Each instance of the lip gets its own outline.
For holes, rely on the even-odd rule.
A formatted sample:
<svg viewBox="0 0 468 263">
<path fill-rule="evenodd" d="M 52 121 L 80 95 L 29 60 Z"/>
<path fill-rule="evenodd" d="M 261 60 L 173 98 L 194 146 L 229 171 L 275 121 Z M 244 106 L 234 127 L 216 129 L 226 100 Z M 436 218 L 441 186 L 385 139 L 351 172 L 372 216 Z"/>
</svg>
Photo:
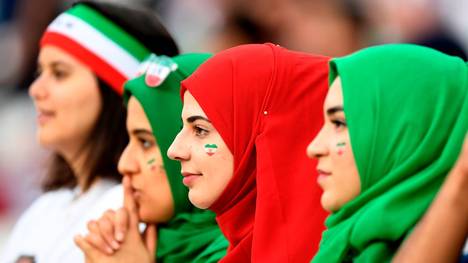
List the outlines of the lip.
<svg viewBox="0 0 468 263">
<path fill-rule="evenodd" d="M 182 176 L 184 177 L 182 181 L 182 182 L 185 186 L 189 187 L 193 184 L 193 180 L 194 181 L 199 178 L 199 177 L 203 175 L 198 173 L 185 172 L 181 172 Z"/>
<path fill-rule="evenodd" d="M 327 171 L 321 170 L 323 169 L 318 168 L 317 171 L 318 175 L 317 179 L 317 183 L 320 185 L 321 181 L 322 181 L 328 177 L 331 176 L 332 173 Z"/>
<path fill-rule="evenodd" d="M 55 113 L 52 111 L 39 108 L 37 108 L 37 121 L 39 125 L 43 125 L 46 123 L 55 116 Z"/>
<path fill-rule="evenodd" d="M 136 202 L 138 203 L 140 200 L 142 196 L 142 192 L 139 190 L 133 187 L 132 188 L 132 195 Z"/>
</svg>

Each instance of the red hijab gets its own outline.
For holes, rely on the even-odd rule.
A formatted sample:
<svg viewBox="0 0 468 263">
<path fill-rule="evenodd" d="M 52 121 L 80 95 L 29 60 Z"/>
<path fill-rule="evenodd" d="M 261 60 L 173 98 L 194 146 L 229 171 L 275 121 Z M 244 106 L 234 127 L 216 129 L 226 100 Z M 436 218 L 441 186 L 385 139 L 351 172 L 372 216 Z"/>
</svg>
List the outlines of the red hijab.
<svg viewBox="0 0 468 263">
<path fill-rule="evenodd" d="M 317 250 L 324 226 L 325 212 L 321 209 L 320 200 L 321 192 L 316 182 L 316 163 L 306 157 L 306 147 L 318 132 L 323 123 L 322 107 L 328 87 L 328 57 L 319 56 L 290 51 L 272 44 L 237 46 L 219 53 L 200 66 L 196 72 L 182 83 L 182 95 L 187 89 L 191 92 L 223 139 L 234 157 L 234 175 L 223 193 L 210 209 L 216 213 L 219 226 L 230 243 L 227 256 L 220 262 L 309 262 Z"/>
</svg>

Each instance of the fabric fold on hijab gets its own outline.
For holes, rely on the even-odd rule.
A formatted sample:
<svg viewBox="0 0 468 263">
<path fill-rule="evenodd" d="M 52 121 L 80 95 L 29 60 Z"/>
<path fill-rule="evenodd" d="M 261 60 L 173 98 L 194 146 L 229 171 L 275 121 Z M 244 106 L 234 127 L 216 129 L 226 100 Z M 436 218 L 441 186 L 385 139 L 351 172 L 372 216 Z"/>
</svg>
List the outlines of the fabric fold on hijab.
<svg viewBox="0 0 468 263">
<path fill-rule="evenodd" d="M 180 88 L 180 82 L 192 73 L 197 67 L 211 56 L 210 54 L 184 54 L 171 58 L 164 56 L 157 56 L 153 54 L 141 65 L 140 72 L 141 76 L 135 78 L 125 83 L 124 88 L 124 98 L 125 104 L 133 96 L 140 102 L 152 127 L 153 133 L 161 152 L 165 169 L 170 185 L 175 207 L 175 215 L 166 225 L 158 225 L 157 262 L 191 262 L 196 263 L 217 262 L 225 255 L 228 244 L 216 223 L 214 213 L 210 211 L 205 211 L 194 207 L 188 200 L 188 190 L 182 183 L 180 163 L 169 159 L 166 153 L 182 124 L 180 117 L 182 108 L 182 103 L 179 96 Z"/>
<path fill-rule="evenodd" d="M 401 243 L 424 214 L 458 157 L 465 135 L 468 130 L 468 69 L 462 60 L 428 48 L 406 44 L 391 44 L 368 48 L 345 57 L 332 60 L 330 64 L 330 83 L 339 75 L 342 85 L 345 117 L 347 121 L 352 147 L 361 182 L 361 194 L 329 217 L 326 222 L 327 229 L 321 242 L 320 249 L 313 262 L 341 262 L 349 260 L 356 262 L 389 262 Z"/>
<path fill-rule="evenodd" d="M 234 175 L 223 193 L 210 209 L 216 213 L 218 224 L 230 243 L 227 256 L 220 262 L 308 262 L 315 254 L 321 235 L 326 214 L 320 205 L 321 192 L 316 183 L 316 162 L 307 158 L 305 152 L 308 144 L 318 132 L 323 122 L 322 106 L 327 90 L 328 68 L 329 57 L 319 56 L 290 51 L 271 44 L 238 46 L 219 53 L 202 65 L 193 75 L 182 82 L 182 97 L 186 89 L 192 94 L 222 137 L 234 157 Z"/>
</svg>

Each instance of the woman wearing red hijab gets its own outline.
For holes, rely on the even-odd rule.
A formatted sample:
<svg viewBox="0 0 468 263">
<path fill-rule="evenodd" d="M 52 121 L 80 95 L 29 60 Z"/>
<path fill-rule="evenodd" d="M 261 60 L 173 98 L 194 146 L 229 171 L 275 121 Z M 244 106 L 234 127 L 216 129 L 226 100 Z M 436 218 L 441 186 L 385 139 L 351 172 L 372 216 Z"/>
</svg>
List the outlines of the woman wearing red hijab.
<svg viewBox="0 0 468 263">
<path fill-rule="evenodd" d="M 309 262 L 317 250 L 326 214 L 320 207 L 320 191 L 314 180 L 314 162 L 306 157 L 305 150 L 308 143 L 318 132 L 323 122 L 321 110 L 327 89 L 329 58 L 290 51 L 272 44 L 239 46 L 219 53 L 207 61 L 190 77 L 181 83 L 184 102 L 182 117 L 184 125 L 168 151 L 168 156 L 181 162 L 183 182 L 189 189 L 189 199 L 197 207 L 214 211 L 219 225 L 230 244 L 227 255 L 221 262 Z"/>
</svg>

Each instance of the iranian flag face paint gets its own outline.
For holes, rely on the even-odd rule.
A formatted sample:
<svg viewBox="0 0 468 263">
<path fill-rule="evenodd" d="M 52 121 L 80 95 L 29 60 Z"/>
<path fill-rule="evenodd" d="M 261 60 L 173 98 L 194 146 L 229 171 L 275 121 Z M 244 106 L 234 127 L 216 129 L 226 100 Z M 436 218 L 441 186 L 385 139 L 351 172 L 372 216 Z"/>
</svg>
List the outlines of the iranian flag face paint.
<svg viewBox="0 0 468 263">
<path fill-rule="evenodd" d="M 206 153 L 210 156 L 214 155 L 216 153 L 218 146 L 215 144 L 206 144 L 204 147 Z"/>
<path fill-rule="evenodd" d="M 155 163 L 156 159 L 155 158 L 151 158 L 153 159 L 150 159 L 147 163 L 150 168 L 151 171 L 155 171 L 156 170 L 156 166 Z"/>
<path fill-rule="evenodd" d="M 337 151 L 338 155 L 342 155 L 344 152 L 344 148 L 346 145 L 346 143 L 344 142 L 339 142 L 341 143 L 337 143 L 336 146 L 338 149 Z"/>
</svg>

